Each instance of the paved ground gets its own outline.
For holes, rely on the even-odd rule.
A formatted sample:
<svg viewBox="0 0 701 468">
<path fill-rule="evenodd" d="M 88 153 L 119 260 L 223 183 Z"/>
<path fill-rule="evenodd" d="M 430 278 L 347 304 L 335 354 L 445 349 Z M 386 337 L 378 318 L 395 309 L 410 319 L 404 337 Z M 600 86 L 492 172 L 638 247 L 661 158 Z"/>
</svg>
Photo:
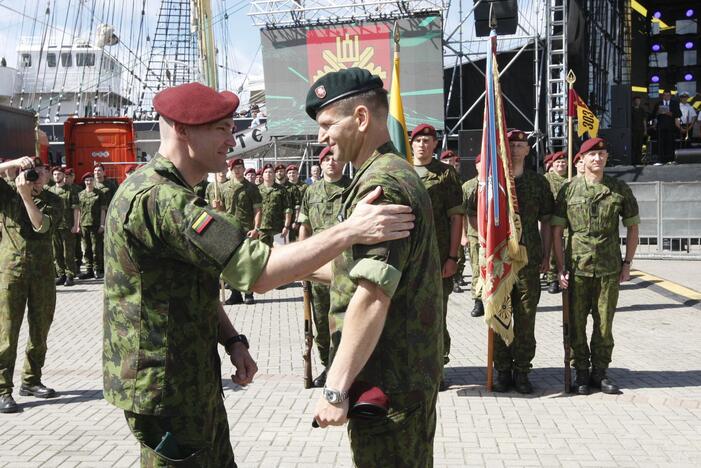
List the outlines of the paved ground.
<svg viewBox="0 0 701 468">
<path fill-rule="evenodd" d="M 538 390 L 528 398 L 514 393 L 497 396 L 484 391 L 486 328 L 481 320 L 468 317 L 472 302 L 467 292 L 450 296 L 449 326 L 454 340 L 448 376 L 452 388 L 440 395 L 438 405 L 439 422 L 435 442 L 435 466 L 701 466 L 701 346 L 698 336 L 701 325 L 701 307 L 697 302 L 663 290 L 664 283 L 637 279 L 623 287 L 615 324 L 616 345 L 611 376 L 624 388 L 621 395 L 568 396 L 562 394 L 562 354 L 559 297 L 543 293 L 537 321 L 538 347 L 532 379 Z M 84 282 L 72 288 L 59 287 L 58 304 L 45 369 L 45 382 L 61 392 L 60 398 L 44 401 L 15 395 L 23 411 L 14 415 L 0 415 L 0 466 L 18 467 L 53 466 L 132 466 L 138 463 L 138 449 L 125 424 L 122 413 L 103 401 L 101 391 L 102 286 L 96 282 Z M 240 466 L 350 466 L 350 455 L 344 429 L 311 429 L 311 412 L 320 392 L 302 389 L 302 319 L 301 288 L 295 287 L 261 296 L 256 306 L 232 306 L 227 308 L 238 329 L 248 335 L 261 372 L 254 384 L 244 389 L 225 382 L 226 403 L 235 452 Z M 669 270 L 668 280 L 699 274 L 701 264 L 686 262 Z M 232 366 L 224 364 L 225 376 Z"/>
</svg>

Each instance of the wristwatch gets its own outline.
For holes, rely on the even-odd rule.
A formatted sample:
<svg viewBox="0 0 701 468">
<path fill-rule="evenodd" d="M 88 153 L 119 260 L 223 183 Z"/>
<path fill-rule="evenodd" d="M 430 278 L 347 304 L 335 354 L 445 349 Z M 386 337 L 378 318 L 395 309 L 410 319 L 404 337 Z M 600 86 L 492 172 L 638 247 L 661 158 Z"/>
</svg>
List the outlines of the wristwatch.
<svg viewBox="0 0 701 468">
<path fill-rule="evenodd" d="M 342 403 L 348 399 L 349 395 L 347 391 L 340 391 L 324 387 L 322 393 L 324 397 L 330 404 L 334 405 L 338 405 Z"/>
<path fill-rule="evenodd" d="M 241 342 L 247 348 L 245 349 L 249 349 L 249 344 L 247 339 L 245 335 L 241 334 L 230 337 L 224 344 L 225 350 L 227 354 L 231 355 L 231 353 L 229 349 L 232 345 L 238 342 Z"/>
</svg>

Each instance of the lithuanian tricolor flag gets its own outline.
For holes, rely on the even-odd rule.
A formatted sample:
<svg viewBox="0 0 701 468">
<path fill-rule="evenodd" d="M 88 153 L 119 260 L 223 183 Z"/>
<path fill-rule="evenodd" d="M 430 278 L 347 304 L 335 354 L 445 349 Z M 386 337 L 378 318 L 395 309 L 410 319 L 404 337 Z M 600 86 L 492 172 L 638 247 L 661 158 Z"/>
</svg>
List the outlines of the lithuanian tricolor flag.
<svg viewBox="0 0 701 468">
<path fill-rule="evenodd" d="M 391 140 L 394 145 L 405 158 L 412 164 L 413 158 L 409 141 L 406 123 L 405 121 L 400 89 L 400 63 L 398 45 L 395 49 L 394 58 L 393 71 L 390 92 L 390 98 L 388 122 L 388 126 Z"/>
</svg>

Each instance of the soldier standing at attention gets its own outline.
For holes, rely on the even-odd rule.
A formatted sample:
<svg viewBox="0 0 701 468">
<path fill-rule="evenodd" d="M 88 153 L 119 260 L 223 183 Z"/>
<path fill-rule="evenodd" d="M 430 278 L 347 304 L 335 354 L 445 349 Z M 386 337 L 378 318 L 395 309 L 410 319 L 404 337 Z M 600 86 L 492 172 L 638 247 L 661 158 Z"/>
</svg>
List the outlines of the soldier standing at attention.
<svg viewBox="0 0 701 468">
<path fill-rule="evenodd" d="M 224 198 L 224 192 L 228 190 L 227 183 L 228 182 L 227 175 L 227 171 L 222 171 L 215 174 L 215 177 L 218 183 L 210 183 L 205 190 L 205 200 L 213 207 L 222 211 L 226 211 L 226 207 L 223 202 Z M 214 191 L 218 191 L 218 194 Z M 219 199 L 216 199 L 217 195 Z"/>
<path fill-rule="evenodd" d="M 43 367 L 47 350 L 47 339 L 55 310 L 56 294 L 53 271 L 52 235 L 55 228 L 55 219 L 61 216 L 62 208 L 60 198 L 43 188 L 50 178 L 49 170 L 37 159 L 25 157 L 0 163 L 0 172 L 21 170 L 13 185 L 0 178 L 0 214 L 3 220 L 3 230 L 0 242 L 0 321 L 0 413 L 16 413 L 20 409 L 12 397 L 13 385 L 12 381 L 21 326 L 26 306 L 29 332 L 20 395 L 32 395 L 39 398 L 50 398 L 56 395 L 55 391 L 44 386 L 41 381 Z M 26 171 L 34 167 L 40 178 L 33 182 L 26 180 Z"/>
<path fill-rule="evenodd" d="M 251 382 L 258 369 L 248 350 L 248 341 L 233 326 L 218 300 L 219 275 L 239 290 L 267 291 L 281 284 L 313 275 L 315 271 L 356 243 L 370 244 L 406 237 L 413 225 L 409 207 L 370 205 L 381 193 L 378 187 L 349 220 L 295 246 L 274 249 L 247 237 L 234 219 L 212 208 L 191 189 L 209 173 L 224 170 L 227 151 L 235 145 L 233 114 L 238 104 L 238 96 L 228 92 L 219 93 L 197 82 L 165 89 L 155 96 L 153 104 L 160 117 L 161 146 L 157 155 L 122 184 L 108 210 L 105 247 L 106 259 L 103 370 L 105 400 L 125 411 L 127 423 L 140 444 L 142 467 L 197 466 L 224 468 L 236 467 L 222 395 L 221 366 L 217 343 L 223 345 L 237 371 L 232 380 L 241 386 Z"/>
<path fill-rule="evenodd" d="M 350 183 L 350 179 L 342 173 L 343 168 L 330 154 L 330 147 L 325 147 L 319 155 L 323 178 L 310 186 L 306 191 L 302 201 L 299 218 L 300 224 L 300 241 L 329 228 L 338 223 L 338 215 L 340 211 L 343 191 Z M 312 282 L 313 319 L 317 331 L 315 339 L 321 362 L 325 370 L 313 380 L 313 387 L 324 387 L 326 379 L 330 345 L 329 317 L 330 301 L 330 290 L 328 284 Z"/>
<path fill-rule="evenodd" d="M 434 152 L 438 143 L 435 128 L 427 124 L 420 124 L 412 131 L 410 139 L 412 148 L 414 169 L 419 176 L 431 199 L 433 218 L 442 270 L 443 304 L 443 354 L 444 366 L 449 362 L 450 346 L 451 341 L 447 325 L 447 308 L 449 296 L 453 289 L 455 275 L 457 271 L 458 251 L 462 235 L 463 216 L 462 205 L 462 192 L 458 174 L 452 165 L 442 163 L 434 157 Z M 442 391 L 447 387 L 443 378 L 440 385 Z"/>
<path fill-rule="evenodd" d="M 246 180 L 255 185 L 256 174 L 256 170 L 254 168 L 250 168 L 245 171 L 245 176 Z"/>
<path fill-rule="evenodd" d="M 75 171 L 71 168 L 65 168 L 64 172 L 66 181 L 66 186 L 78 196 L 78 195 L 82 189 L 78 184 L 75 184 Z M 76 238 L 75 247 L 75 252 L 74 256 L 76 264 L 76 273 L 80 273 L 80 268 L 82 265 L 82 249 L 81 240 L 82 234 L 78 234 Z"/>
<path fill-rule="evenodd" d="M 524 163 L 530 149 L 526 134 L 520 130 L 512 130 L 508 134 L 511 155 L 512 169 L 515 181 L 520 217 L 522 225 L 522 241 L 525 245 L 528 253 L 528 263 L 520 270 L 511 295 L 514 325 L 514 340 L 508 347 L 501 337 L 495 334 L 494 341 L 494 364 L 498 373 L 493 389 L 497 392 L 507 392 L 513 383 L 517 392 L 524 394 L 532 393 L 533 389 L 528 377 L 536 349 L 536 343 L 534 331 L 537 306 L 540 298 L 540 274 L 548 271 L 551 246 L 551 237 L 550 218 L 553 211 L 554 199 L 547 181 L 544 176 L 533 171 L 524 169 Z"/>
<path fill-rule="evenodd" d="M 558 195 L 555 215 L 552 220 L 556 259 L 560 276 L 560 284 L 563 289 L 570 288 L 571 344 L 576 372 L 577 393 L 587 395 L 592 387 L 599 388 L 603 393 L 614 394 L 620 390 L 607 375 L 614 345 L 612 324 L 619 293 L 619 283 L 630 280 L 630 270 L 637 246 L 640 219 L 637 201 L 628 185 L 603 174 L 607 159 L 606 142 L 598 137 L 582 143 L 579 153 L 584 163 L 585 176 L 574 178 L 563 186 Z M 625 258 L 621 261 L 619 231 L 619 217 L 627 229 Z M 563 260 L 562 234 L 565 226 L 570 233 L 566 264 Z M 588 346 L 586 333 L 587 319 L 590 312 L 594 323 L 590 346 Z"/>
<path fill-rule="evenodd" d="M 584 166 L 584 162 L 581 156 L 581 154 L 577 154 L 573 160 L 573 164 L 575 164 L 576 172 L 576 176 L 583 176 L 585 172 Z"/>
<path fill-rule="evenodd" d="M 307 189 L 308 185 L 299 179 L 299 168 L 293 164 L 288 166 L 286 174 L 290 184 L 294 188 L 295 202 L 295 211 L 294 213 L 292 227 L 290 231 L 290 242 L 295 241 L 298 236 L 300 227 L 299 216 L 302 200 Z"/>
<path fill-rule="evenodd" d="M 457 260 L 457 268 L 456 273 L 453 278 L 454 282 L 452 292 L 458 293 L 462 292 L 460 287 L 468 284 L 464 281 L 463 276 L 466 258 L 465 249 L 462 243 L 462 237 L 458 249 Z M 452 150 L 446 150 L 441 153 L 439 160 L 443 163 L 454 167 L 458 175 L 458 180 L 461 181 L 460 162 L 460 157 Z"/>
<path fill-rule="evenodd" d="M 470 315 L 473 317 L 479 317 L 484 315 L 484 308 L 480 292 L 478 288 L 478 282 L 480 277 L 479 262 L 479 236 L 477 224 L 477 191 L 479 183 L 479 176 L 481 155 L 476 156 L 475 163 L 478 175 L 467 181 L 462 185 L 463 201 L 463 211 L 465 214 L 465 226 L 464 230 L 467 237 L 467 243 L 472 274 L 471 285 L 471 293 L 474 305 Z"/>
<path fill-rule="evenodd" d="M 320 426 L 347 424 L 354 464 L 358 466 L 432 466 L 436 415 L 435 405 L 443 366 L 443 330 L 441 265 L 431 209 L 431 199 L 413 168 L 391 144 L 387 126 L 388 102 L 382 80 L 366 70 L 354 67 L 325 75 L 313 84 L 307 95 L 306 111 L 319 125 L 318 141 L 331 147 L 332 156 L 339 164 L 352 163 L 356 170 L 353 180 L 343 193 L 339 219 L 346 219 L 357 210 L 357 202 L 378 186 L 382 187 L 381 203 L 399 203 L 411 206 L 416 219 L 410 238 L 369 247 L 357 245 L 335 258 L 332 272 L 327 268 L 326 279 L 331 281 L 330 327 L 332 343 L 329 369 L 323 394 L 316 407 L 315 418 Z M 348 392 L 355 379 L 381 388 L 389 397 L 389 416 L 373 420 L 347 419 L 349 405 Z"/>
<path fill-rule="evenodd" d="M 556 198 L 562 185 L 567 181 L 567 154 L 561 151 L 548 155 L 544 160 L 546 171 L 545 177 L 549 183 L 553 197 Z M 555 255 L 552 255 L 550 261 L 550 267 L 547 274 L 546 281 L 549 286 L 548 293 L 553 294 L 560 293 L 560 289 L 556 261 Z"/>
<path fill-rule="evenodd" d="M 114 179 L 110 179 L 106 178 L 104 166 L 99 163 L 94 166 L 93 171 L 95 178 L 95 187 L 98 191 L 102 192 L 108 206 L 117 189 L 118 185 Z"/>
<path fill-rule="evenodd" d="M 287 187 L 288 181 L 286 177 L 286 166 L 283 164 L 278 164 L 274 169 L 275 179 L 275 183 L 279 184 L 280 186 Z"/>
<path fill-rule="evenodd" d="M 272 164 L 266 164 L 263 168 L 263 183 L 258 187 L 262 200 L 260 232 L 259 240 L 272 248 L 274 237 L 276 234 L 281 233 L 282 237 L 286 238 L 290 228 L 292 219 L 293 209 L 288 193 L 284 187 L 275 182 L 275 176 Z"/>
<path fill-rule="evenodd" d="M 259 188 L 263 181 L 262 177 L 262 173 L 263 173 L 262 169 L 259 169 L 256 173 L 254 181 L 255 185 L 259 187 Z"/>
<path fill-rule="evenodd" d="M 103 196 L 101 192 L 97 191 L 94 186 L 94 177 L 93 173 L 86 173 L 83 177 L 83 182 L 85 189 L 79 193 L 80 211 L 80 225 L 83 238 L 83 249 L 86 261 L 86 272 L 78 277 L 82 280 L 95 278 L 95 271 L 104 271 L 103 252 L 103 241 L 106 213 L 106 205 L 103 200 Z"/>
<path fill-rule="evenodd" d="M 259 228 L 261 220 L 261 209 L 262 199 L 257 187 L 244 178 L 244 164 L 243 159 L 238 158 L 227 161 L 230 177 L 225 194 L 224 204 L 226 211 L 236 219 L 249 238 L 257 239 L 260 232 Z M 245 292 L 245 301 L 240 292 L 232 289 L 230 297 L 225 301 L 226 305 L 245 303 L 250 305 L 255 303 L 252 292 Z"/>
<path fill-rule="evenodd" d="M 75 244 L 80 232 L 80 211 L 77 193 L 67 185 L 63 168 L 55 167 L 52 172 L 55 184 L 48 189 L 52 193 L 61 198 L 63 209 L 62 213 L 56 213 L 56 223 L 53 235 L 53 245 L 57 278 L 56 285 L 73 286 L 75 276 L 77 276 L 77 268 L 75 258 Z"/>
</svg>

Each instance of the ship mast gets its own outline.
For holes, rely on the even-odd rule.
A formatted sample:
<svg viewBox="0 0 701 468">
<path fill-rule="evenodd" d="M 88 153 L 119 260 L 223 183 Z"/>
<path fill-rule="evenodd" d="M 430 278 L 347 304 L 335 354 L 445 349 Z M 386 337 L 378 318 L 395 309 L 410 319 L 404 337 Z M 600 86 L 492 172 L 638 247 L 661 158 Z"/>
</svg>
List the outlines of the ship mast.
<svg viewBox="0 0 701 468">
<path fill-rule="evenodd" d="M 193 24 L 197 33 L 200 64 L 200 75 L 203 83 L 218 91 L 218 74 L 216 62 L 216 50 L 212 25 L 212 12 L 210 0 L 192 0 Z"/>
</svg>

